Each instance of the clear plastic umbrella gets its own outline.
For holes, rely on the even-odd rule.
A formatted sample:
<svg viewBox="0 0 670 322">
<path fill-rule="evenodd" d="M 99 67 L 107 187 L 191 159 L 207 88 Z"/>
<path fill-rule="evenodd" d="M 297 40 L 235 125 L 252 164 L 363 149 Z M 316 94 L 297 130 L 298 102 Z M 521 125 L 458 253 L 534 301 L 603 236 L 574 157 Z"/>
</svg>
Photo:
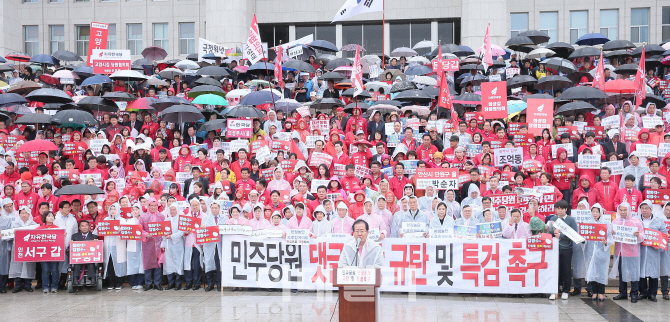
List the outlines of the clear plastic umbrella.
<svg viewBox="0 0 670 322">
<path fill-rule="evenodd" d="M 432 50 L 433 48 L 437 47 L 437 44 L 436 44 L 431 41 L 427 40 L 424 40 L 419 42 L 412 47 L 412 49 L 416 49 L 429 48 Z"/>
</svg>

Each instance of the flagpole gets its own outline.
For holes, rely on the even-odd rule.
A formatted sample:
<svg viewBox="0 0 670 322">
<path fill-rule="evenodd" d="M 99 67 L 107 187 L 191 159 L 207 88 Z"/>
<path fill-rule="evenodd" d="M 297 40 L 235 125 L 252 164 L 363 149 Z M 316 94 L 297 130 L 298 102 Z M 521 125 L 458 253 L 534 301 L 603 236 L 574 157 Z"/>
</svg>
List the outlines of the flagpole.
<svg viewBox="0 0 670 322">
<path fill-rule="evenodd" d="M 382 22 L 383 37 L 383 41 L 382 60 L 382 69 L 386 68 L 385 67 L 385 1 L 382 1 L 383 6 L 382 8 L 383 24 Z"/>
</svg>

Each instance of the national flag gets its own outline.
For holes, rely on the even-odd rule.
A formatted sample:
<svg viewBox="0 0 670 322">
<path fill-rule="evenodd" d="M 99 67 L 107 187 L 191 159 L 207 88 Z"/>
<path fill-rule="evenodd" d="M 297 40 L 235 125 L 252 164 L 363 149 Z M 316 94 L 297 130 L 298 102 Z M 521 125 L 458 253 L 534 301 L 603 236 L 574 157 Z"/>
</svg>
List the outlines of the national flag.
<svg viewBox="0 0 670 322">
<path fill-rule="evenodd" d="M 282 70 L 282 61 L 283 51 L 280 47 L 280 49 L 276 51 L 277 55 L 275 59 L 274 74 L 277 81 L 277 88 L 284 88 L 284 84 Z"/>
<path fill-rule="evenodd" d="M 488 66 L 491 66 L 493 62 L 491 50 L 490 28 L 490 23 L 487 27 L 484 43 L 485 50 L 484 61 Z"/>
<path fill-rule="evenodd" d="M 350 18 L 357 15 L 365 13 L 384 11 L 384 4 L 383 0 L 347 0 L 343 6 L 339 10 L 331 23 Z"/>
<path fill-rule="evenodd" d="M 442 107 L 448 109 L 453 109 L 453 105 L 451 97 L 449 90 L 447 78 L 442 76 L 442 80 L 440 84 L 440 89 L 438 101 L 438 107 Z"/>
<path fill-rule="evenodd" d="M 362 73 L 362 69 L 360 59 L 360 45 L 357 45 L 357 48 L 354 60 L 352 73 L 351 75 L 352 87 L 355 87 L 354 93 L 354 97 L 357 96 L 363 92 Z"/>
<path fill-rule="evenodd" d="M 255 14 L 253 16 L 251 25 L 246 46 L 246 54 L 252 64 L 257 62 L 263 58 L 263 48 L 260 36 L 259 31 L 257 20 Z"/>
<path fill-rule="evenodd" d="M 597 88 L 603 90 L 605 89 L 604 68 L 604 64 L 603 55 L 602 50 L 601 52 L 600 59 L 597 67 L 596 70 L 595 76 L 592 85 L 592 87 Z"/>
<path fill-rule="evenodd" d="M 640 106 L 641 102 L 646 98 L 646 84 L 645 61 L 645 51 L 643 47 L 641 56 L 636 75 L 634 82 L 634 87 L 636 92 L 635 95 L 636 99 L 635 101 L 636 107 Z"/>
</svg>

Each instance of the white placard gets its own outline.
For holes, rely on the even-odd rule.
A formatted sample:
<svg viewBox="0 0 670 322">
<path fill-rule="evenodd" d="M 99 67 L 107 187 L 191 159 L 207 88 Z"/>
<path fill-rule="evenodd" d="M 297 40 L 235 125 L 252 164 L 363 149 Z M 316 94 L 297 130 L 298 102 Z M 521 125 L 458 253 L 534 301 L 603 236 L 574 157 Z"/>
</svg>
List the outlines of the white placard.
<svg viewBox="0 0 670 322">
<path fill-rule="evenodd" d="M 557 149 L 562 147 L 562 148 L 566 149 L 568 157 L 569 158 L 573 157 L 573 146 L 571 143 L 568 143 L 564 144 L 558 144 L 552 145 L 552 156 L 556 159 L 558 158 L 557 153 Z"/>
<path fill-rule="evenodd" d="M 237 139 L 239 140 L 234 140 L 230 142 L 230 148 L 232 153 L 236 153 L 241 149 L 245 149 L 248 154 L 249 150 L 249 140 L 241 139 Z"/>
<path fill-rule="evenodd" d="M 225 56 L 225 52 L 226 50 L 224 46 L 215 43 L 205 39 L 199 37 L 198 56 L 198 61 L 202 61 L 203 59 L 202 57 L 207 54 L 212 53 L 219 57 L 223 60 Z"/>
<path fill-rule="evenodd" d="M 40 226 L 38 225 L 31 225 L 27 226 L 8 229 L 0 231 L 1 237 L 2 235 L 1 240 L 13 240 L 15 235 L 15 230 L 29 230 L 36 229 Z"/>
<path fill-rule="evenodd" d="M 655 128 L 656 125 L 664 125 L 663 123 L 663 119 L 659 116 L 644 116 L 640 119 L 642 119 L 643 125 L 644 128 L 651 129 Z"/>
<path fill-rule="evenodd" d="M 242 235 L 251 236 L 253 232 L 253 230 L 251 226 L 238 225 L 219 225 L 219 233 L 222 235 Z"/>
<path fill-rule="evenodd" d="M 94 154 L 95 155 L 97 155 L 101 153 L 101 148 L 102 150 L 103 145 L 108 144 L 106 145 L 111 146 L 108 140 L 104 139 L 92 139 L 90 140 L 89 141 L 89 147 Z"/>
<path fill-rule="evenodd" d="M 620 243 L 633 245 L 639 243 L 637 237 L 633 234 L 637 231 L 637 227 L 632 226 L 616 225 L 612 225 L 613 234 L 613 240 Z"/>
<path fill-rule="evenodd" d="M 658 156 L 657 146 L 653 144 L 642 144 L 638 143 L 637 145 L 636 143 L 636 151 L 639 157 L 640 156 L 649 157 L 654 158 Z"/>
<path fill-rule="evenodd" d="M 309 244 L 310 240 L 310 229 L 287 229 L 286 232 L 286 243 L 292 245 L 304 245 Z"/>
<path fill-rule="evenodd" d="M 447 227 L 449 228 L 429 229 L 429 238 L 454 238 L 454 236 L 453 227 Z"/>
<path fill-rule="evenodd" d="M 617 129 L 620 127 L 621 121 L 621 117 L 618 115 L 614 115 L 612 116 L 606 117 L 602 119 L 601 124 L 604 128 L 606 130 L 613 128 Z"/>
<path fill-rule="evenodd" d="M 327 190 L 327 188 L 330 180 L 326 179 L 323 180 L 319 179 L 315 179 L 311 181 L 311 187 L 310 192 L 312 193 L 316 193 L 318 189 L 319 186 L 325 186 Z"/>
<path fill-rule="evenodd" d="M 302 45 L 299 45 L 288 49 L 288 53 L 289 57 L 294 58 L 295 58 L 303 54 L 303 49 Z"/>
<path fill-rule="evenodd" d="M 664 158 L 669 152 L 670 154 L 670 143 L 659 143 L 658 148 L 658 157 L 660 158 Z"/>
<path fill-rule="evenodd" d="M 522 166 L 523 158 L 523 147 L 518 147 L 516 148 L 505 148 L 493 149 L 493 153 L 495 157 L 495 167 L 503 166 L 507 164 L 518 167 Z"/>
<path fill-rule="evenodd" d="M 176 159 L 179 155 L 181 147 L 174 147 L 169 150 L 173 161 L 176 160 Z"/>
<path fill-rule="evenodd" d="M 190 179 L 194 176 L 190 173 L 192 172 L 176 172 L 175 177 L 176 182 L 184 184 L 183 183 L 188 179 Z"/>
<path fill-rule="evenodd" d="M 315 142 L 319 140 L 325 142 L 324 136 L 306 136 L 306 140 L 305 144 L 307 148 L 315 148 Z"/>
<path fill-rule="evenodd" d="M 561 233 L 570 238 L 573 242 L 577 243 L 581 243 L 585 241 L 585 239 L 580 235 L 571 227 L 561 219 L 559 218 L 555 221 L 554 226 L 554 228 L 559 229 Z"/>
<path fill-rule="evenodd" d="M 577 223 L 587 223 L 591 222 L 592 217 L 593 218 L 590 210 L 584 210 L 572 209 L 571 213 L 571 217 L 573 217 Z"/>
<path fill-rule="evenodd" d="M 153 161 L 152 166 L 157 168 L 161 170 L 164 175 L 168 170 L 172 168 L 172 163 L 170 162 L 154 162 Z"/>
<path fill-rule="evenodd" d="M 587 122 L 574 121 L 573 124 L 573 126 L 577 126 L 578 130 L 579 133 L 582 134 L 584 133 L 584 127 L 588 125 Z"/>
<path fill-rule="evenodd" d="M 284 232 L 283 230 L 273 229 L 263 229 L 261 230 L 252 231 L 251 237 L 271 238 L 279 238 L 283 237 Z"/>
<path fill-rule="evenodd" d="M 264 146 L 262 148 L 258 149 L 255 156 L 256 160 L 261 164 L 270 159 L 271 153 L 270 147 Z"/>
<path fill-rule="evenodd" d="M 414 233 L 423 233 L 427 231 L 426 223 L 424 222 L 404 222 L 403 221 L 401 230 L 403 234 Z"/>
<path fill-rule="evenodd" d="M 337 268 L 337 284 L 342 285 L 375 285 L 376 281 L 376 269 L 372 268 L 363 268 L 348 267 L 344 268 Z"/>
<path fill-rule="evenodd" d="M 380 229 L 378 228 L 373 228 L 375 229 L 370 229 L 368 233 L 368 238 L 377 242 L 378 240 L 379 242 L 380 234 Z"/>
<path fill-rule="evenodd" d="M 601 157 L 599 154 L 593 155 L 589 155 L 582 154 L 578 155 L 578 162 L 577 167 L 580 169 L 600 169 Z"/>
</svg>

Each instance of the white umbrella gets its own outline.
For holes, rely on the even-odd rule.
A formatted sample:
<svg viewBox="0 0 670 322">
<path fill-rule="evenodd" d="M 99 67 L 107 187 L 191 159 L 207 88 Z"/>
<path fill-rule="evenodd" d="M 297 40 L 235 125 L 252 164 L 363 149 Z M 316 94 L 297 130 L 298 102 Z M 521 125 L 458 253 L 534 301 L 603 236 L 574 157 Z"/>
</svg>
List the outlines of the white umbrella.
<svg viewBox="0 0 670 322">
<path fill-rule="evenodd" d="M 394 49 L 391 53 L 391 55 L 398 56 L 405 56 L 410 57 L 408 56 L 413 56 L 417 55 L 417 52 L 414 50 L 410 48 L 406 47 L 401 47 Z"/>
<path fill-rule="evenodd" d="M 442 59 L 457 59 L 459 58 L 455 55 L 450 53 L 443 53 L 442 55 Z M 436 56 L 435 58 L 437 58 Z"/>
<path fill-rule="evenodd" d="M 541 59 L 547 57 L 549 57 L 555 55 L 555 52 L 549 49 L 545 48 L 537 48 L 532 51 L 526 55 L 526 58 L 535 59 Z"/>
<path fill-rule="evenodd" d="M 370 65 L 381 62 L 381 60 L 378 56 L 374 55 L 366 55 L 362 57 L 361 56 L 361 61 L 366 62 Z"/>
<path fill-rule="evenodd" d="M 272 90 L 273 93 L 280 97 L 283 97 L 283 93 L 275 89 L 265 88 L 261 91 L 268 91 Z"/>
<path fill-rule="evenodd" d="M 430 60 L 423 56 L 413 56 L 415 57 L 412 57 L 407 61 L 411 63 L 411 62 L 420 63 L 424 65 L 430 64 Z"/>
<path fill-rule="evenodd" d="M 428 86 L 433 86 L 437 85 L 437 80 L 431 77 L 421 75 L 423 76 L 417 76 L 412 79 L 412 83 L 413 82 L 416 84 L 422 84 Z"/>
<path fill-rule="evenodd" d="M 381 89 L 384 89 L 383 93 L 389 93 L 391 88 L 391 85 L 384 82 L 375 81 L 373 82 L 369 82 L 365 84 L 365 88 L 369 90 L 370 89 L 374 89 L 372 90 L 382 92 Z"/>
<path fill-rule="evenodd" d="M 180 69 L 174 68 L 166 68 L 164 69 L 158 73 L 161 77 L 168 79 L 173 79 L 175 75 L 176 76 L 178 75 L 180 76 L 184 74 Z"/>
<path fill-rule="evenodd" d="M 414 45 L 413 49 L 430 48 L 431 48 L 431 50 L 436 47 L 437 47 L 437 45 L 431 41 L 427 40 L 423 40 Z"/>
<path fill-rule="evenodd" d="M 116 72 L 115 72 L 109 76 L 111 79 L 115 79 L 131 81 L 143 81 L 147 79 L 147 77 L 139 72 L 134 70 L 121 70 Z"/>
<path fill-rule="evenodd" d="M 182 60 L 180 61 L 174 65 L 176 67 L 183 70 L 188 69 L 199 69 L 200 67 L 196 62 L 189 60 Z"/>
<path fill-rule="evenodd" d="M 236 90 L 232 90 L 226 94 L 226 98 L 239 98 L 251 93 L 251 90 L 249 89 L 234 89 Z"/>
<path fill-rule="evenodd" d="M 416 113 L 420 115 L 428 115 L 430 114 L 430 110 L 428 107 L 424 106 L 414 105 L 410 105 L 412 106 L 407 106 L 403 107 L 400 111 L 403 113 L 405 113 L 407 111 L 411 111 Z"/>
<path fill-rule="evenodd" d="M 71 71 L 63 69 L 63 70 L 56 71 L 52 76 L 52 77 L 57 78 L 64 78 L 75 79 L 79 79 L 79 76 Z"/>
<path fill-rule="evenodd" d="M 342 74 L 343 75 L 348 78 L 351 76 L 353 69 L 353 67 L 351 66 L 341 66 L 334 69 L 333 72 L 337 72 Z"/>
</svg>

